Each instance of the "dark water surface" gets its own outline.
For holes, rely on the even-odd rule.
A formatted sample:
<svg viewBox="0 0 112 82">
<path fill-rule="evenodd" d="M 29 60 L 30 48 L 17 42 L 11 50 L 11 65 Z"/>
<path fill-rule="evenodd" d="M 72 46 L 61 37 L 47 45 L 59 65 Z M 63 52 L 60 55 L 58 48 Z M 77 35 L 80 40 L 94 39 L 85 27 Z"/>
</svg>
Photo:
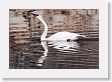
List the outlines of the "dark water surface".
<svg viewBox="0 0 112 82">
<path fill-rule="evenodd" d="M 76 41 L 66 42 L 64 41 L 48 42 L 30 41 L 25 43 L 18 43 L 18 44 L 14 42 L 14 41 L 10 39 L 10 45 L 9 64 L 9 68 L 12 69 L 98 69 L 99 67 L 99 41 Z"/>
</svg>

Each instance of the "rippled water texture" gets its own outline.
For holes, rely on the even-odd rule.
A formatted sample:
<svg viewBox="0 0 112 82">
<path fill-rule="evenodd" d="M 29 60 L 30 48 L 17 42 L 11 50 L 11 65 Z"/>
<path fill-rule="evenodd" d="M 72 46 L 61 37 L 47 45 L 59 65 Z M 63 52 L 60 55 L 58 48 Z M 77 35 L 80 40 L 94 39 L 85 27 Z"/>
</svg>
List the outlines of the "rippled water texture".
<svg viewBox="0 0 112 82">
<path fill-rule="evenodd" d="M 12 69 L 98 69 L 99 67 L 99 41 L 73 41 L 69 42 L 63 41 L 47 42 L 33 41 L 25 43 L 21 43 L 17 44 L 12 41 L 10 41 L 10 57 L 9 55 L 10 61 L 9 59 L 10 63 L 9 68 Z"/>
<path fill-rule="evenodd" d="M 99 40 L 98 42 L 99 36 L 99 10 L 97 9 L 10 9 L 9 12 L 9 69 L 98 69 L 99 67 Z M 36 17 L 31 14 L 32 12 L 36 14 L 37 14 L 41 15 L 45 22 L 48 26 L 48 32 L 46 38 L 58 32 L 65 31 L 82 35 L 85 35 L 86 37 L 81 39 L 81 37 L 79 41 L 73 41 L 69 42 L 63 41 L 47 42 L 43 42 L 39 41 L 44 29 L 45 29 L 43 23 L 36 18 L 38 17 Z"/>
</svg>

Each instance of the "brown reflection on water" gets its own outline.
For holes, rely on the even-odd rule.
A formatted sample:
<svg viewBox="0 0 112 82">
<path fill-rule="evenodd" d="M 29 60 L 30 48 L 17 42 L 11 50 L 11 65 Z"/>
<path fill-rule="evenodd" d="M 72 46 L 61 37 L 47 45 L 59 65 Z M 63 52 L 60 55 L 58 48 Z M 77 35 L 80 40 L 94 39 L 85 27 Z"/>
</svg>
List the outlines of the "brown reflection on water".
<svg viewBox="0 0 112 82">
<path fill-rule="evenodd" d="M 10 38 L 10 45 L 9 64 L 9 68 L 12 69 L 98 69 L 99 67 L 99 41 L 81 41 L 73 42 L 75 41 L 67 42 L 53 42 L 55 43 L 49 42 L 41 42 L 34 40 L 36 41 L 30 41 L 26 43 L 18 43 L 20 44 L 14 43 L 13 39 Z"/>
</svg>

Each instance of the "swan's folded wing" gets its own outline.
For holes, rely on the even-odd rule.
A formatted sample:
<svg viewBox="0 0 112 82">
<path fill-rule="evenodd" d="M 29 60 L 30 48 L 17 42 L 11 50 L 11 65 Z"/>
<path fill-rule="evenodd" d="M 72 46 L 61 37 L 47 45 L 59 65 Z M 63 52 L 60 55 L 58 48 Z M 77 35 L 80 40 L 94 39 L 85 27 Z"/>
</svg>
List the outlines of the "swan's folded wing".
<svg viewBox="0 0 112 82">
<path fill-rule="evenodd" d="M 72 40 L 78 39 L 77 36 L 81 36 L 79 34 L 67 32 L 60 32 L 56 33 L 47 38 L 49 40 L 61 40 L 74 39 Z"/>
</svg>

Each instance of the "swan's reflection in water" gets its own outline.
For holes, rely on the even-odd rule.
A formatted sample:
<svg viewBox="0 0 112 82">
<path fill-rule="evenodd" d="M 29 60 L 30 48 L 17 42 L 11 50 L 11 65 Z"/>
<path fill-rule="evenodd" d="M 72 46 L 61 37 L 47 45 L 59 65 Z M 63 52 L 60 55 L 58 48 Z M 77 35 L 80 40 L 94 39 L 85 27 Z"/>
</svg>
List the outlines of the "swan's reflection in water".
<svg viewBox="0 0 112 82">
<path fill-rule="evenodd" d="M 47 56 L 48 50 L 47 42 L 43 41 L 45 42 L 41 42 L 41 44 L 44 49 L 43 56 L 42 56 L 38 59 L 37 66 L 44 66 L 42 65 Z"/>
<path fill-rule="evenodd" d="M 43 66 L 43 63 L 46 58 L 47 58 L 48 50 L 48 46 L 49 46 L 55 49 L 58 49 L 58 51 L 65 52 L 78 51 L 79 47 L 80 47 L 78 42 L 76 41 L 69 41 L 71 42 L 63 41 L 53 41 L 49 42 L 45 41 L 42 41 L 41 44 L 44 50 L 43 55 L 44 56 L 42 56 L 38 59 L 37 66 Z"/>
<path fill-rule="evenodd" d="M 22 43 L 15 45 L 16 44 L 10 45 L 10 49 L 9 62 L 10 69 L 98 69 L 99 67 L 99 41 L 89 41 L 69 42 L 59 41 L 61 42 L 40 42 L 36 40 L 35 41 L 31 41 L 28 43 Z M 11 41 L 10 44 L 12 44 Z"/>
<path fill-rule="evenodd" d="M 79 47 L 79 43 L 76 41 L 69 41 L 71 42 L 63 41 L 57 41 L 53 42 L 48 42 L 48 45 L 53 47 L 53 48 L 57 49 L 62 52 L 66 52 L 77 51 L 77 50 Z"/>
</svg>

